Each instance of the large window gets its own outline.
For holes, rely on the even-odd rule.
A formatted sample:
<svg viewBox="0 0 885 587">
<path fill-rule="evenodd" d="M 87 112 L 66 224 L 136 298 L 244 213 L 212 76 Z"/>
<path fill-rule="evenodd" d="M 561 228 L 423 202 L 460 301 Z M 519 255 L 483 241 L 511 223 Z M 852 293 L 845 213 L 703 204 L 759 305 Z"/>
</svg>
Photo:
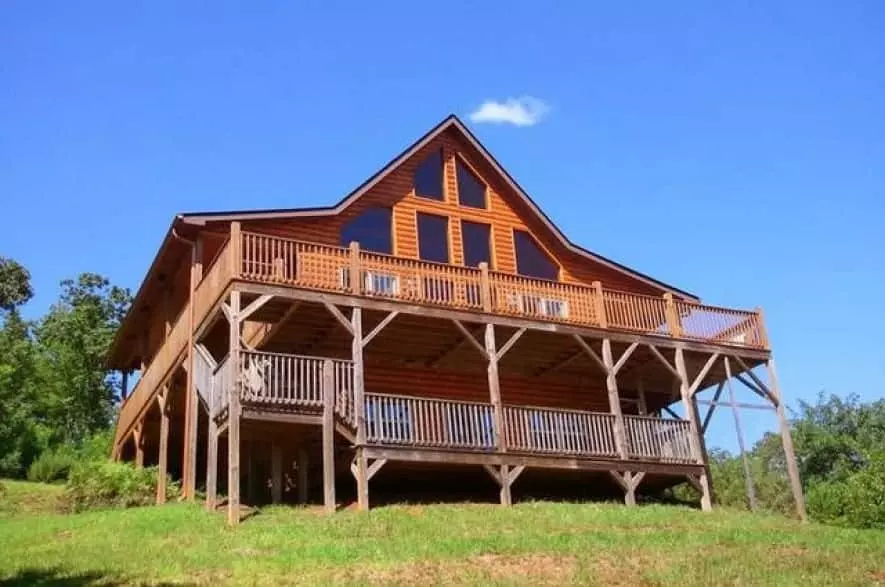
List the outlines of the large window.
<svg viewBox="0 0 885 587">
<path fill-rule="evenodd" d="M 370 251 L 389 254 L 393 254 L 392 237 L 392 212 L 390 208 L 374 207 L 367 209 L 357 216 L 347 222 L 342 226 L 340 234 L 340 245 L 347 246 L 354 241 L 359 243 L 361 248 Z"/>
<path fill-rule="evenodd" d="M 444 201 L 443 184 L 443 158 L 441 150 L 437 150 L 429 155 L 420 163 L 415 172 L 414 181 L 415 195 L 421 197 Z"/>
<path fill-rule="evenodd" d="M 517 268 L 518 273 L 525 276 L 551 280 L 557 280 L 559 271 L 557 266 L 545 253 L 530 234 L 524 231 L 514 229 L 514 239 Z"/>
<path fill-rule="evenodd" d="M 490 225 L 462 220 L 461 223 L 462 239 L 465 265 L 473 267 L 477 266 L 483 262 L 491 264 Z"/>
<path fill-rule="evenodd" d="M 417 213 L 418 244 L 419 258 L 423 260 L 449 264 L 448 221 L 446 217 L 421 213 Z"/>
<path fill-rule="evenodd" d="M 486 197 L 486 187 L 462 161 L 457 160 L 457 164 L 456 169 L 459 201 L 461 205 L 477 208 L 487 208 Z"/>
</svg>

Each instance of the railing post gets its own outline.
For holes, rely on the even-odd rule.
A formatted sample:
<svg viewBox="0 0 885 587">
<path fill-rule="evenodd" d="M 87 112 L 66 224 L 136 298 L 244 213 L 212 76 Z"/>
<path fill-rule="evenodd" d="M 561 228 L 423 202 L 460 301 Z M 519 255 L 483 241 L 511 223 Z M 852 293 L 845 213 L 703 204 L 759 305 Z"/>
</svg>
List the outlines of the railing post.
<svg viewBox="0 0 885 587">
<path fill-rule="evenodd" d="M 327 359 L 323 362 L 322 375 L 323 410 L 322 431 L 323 471 L 324 497 L 325 510 L 329 513 L 334 513 L 336 506 L 335 482 L 334 445 L 334 374 L 332 361 Z"/>
<path fill-rule="evenodd" d="M 239 221 L 232 221 L 230 233 L 230 249 L 231 261 L 232 277 L 236 278 L 240 276 L 244 262 L 242 255 L 242 240 L 241 225 Z"/>
<path fill-rule="evenodd" d="M 762 307 L 756 307 L 755 309 L 757 324 L 757 331 L 762 348 L 766 349 L 770 349 L 769 340 L 765 324 L 764 313 Z"/>
<path fill-rule="evenodd" d="M 607 329 L 608 325 L 605 308 L 605 302 L 601 281 L 592 281 L 592 286 L 595 291 L 594 296 L 594 307 L 597 321 L 600 327 Z"/>
<path fill-rule="evenodd" d="M 665 313 L 670 333 L 673 338 L 682 338 L 682 333 L 681 322 L 679 316 L 672 294 L 673 293 L 668 292 L 663 295 L 665 302 Z"/>
<path fill-rule="evenodd" d="M 360 251 L 360 246 L 358 242 L 352 241 L 349 246 L 350 266 L 350 285 L 351 293 L 358 295 L 362 293 L 361 274 Z"/>
<path fill-rule="evenodd" d="M 482 262 L 477 266 L 480 270 L 480 293 L 483 312 L 492 312 L 492 304 L 490 278 L 489 273 L 489 266 L 487 262 Z"/>
</svg>

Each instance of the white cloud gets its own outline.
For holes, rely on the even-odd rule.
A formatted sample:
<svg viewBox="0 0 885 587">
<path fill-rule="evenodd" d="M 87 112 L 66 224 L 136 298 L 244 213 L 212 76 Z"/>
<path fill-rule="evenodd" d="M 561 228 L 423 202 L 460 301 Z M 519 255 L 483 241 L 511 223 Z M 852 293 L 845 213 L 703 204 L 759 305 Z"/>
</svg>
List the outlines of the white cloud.
<svg viewBox="0 0 885 587">
<path fill-rule="evenodd" d="M 487 100 L 468 116 L 473 123 L 511 124 L 519 127 L 536 125 L 550 112 L 550 108 L 544 101 L 533 97 L 525 96 L 517 98 L 508 98 L 503 101 Z"/>
</svg>

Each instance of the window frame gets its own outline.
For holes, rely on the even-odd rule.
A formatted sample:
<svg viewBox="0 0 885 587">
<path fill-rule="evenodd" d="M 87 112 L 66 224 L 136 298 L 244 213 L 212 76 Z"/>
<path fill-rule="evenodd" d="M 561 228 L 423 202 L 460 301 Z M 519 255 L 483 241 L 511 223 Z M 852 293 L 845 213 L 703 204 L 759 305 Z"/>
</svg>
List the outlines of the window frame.
<svg viewBox="0 0 885 587">
<path fill-rule="evenodd" d="M 475 168 L 463 157 L 459 153 L 454 157 L 455 177 L 455 185 L 456 183 L 458 206 L 475 210 L 490 210 L 489 185 L 481 177 Z M 462 201 L 461 196 L 462 192 L 461 189 L 459 168 L 463 168 L 479 184 L 483 187 L 482 198 L 483 196 L 483 206 L 473 206 Z"/>
<path fill-rule="evenodd" d="M 529 279 L 537 279 L 545 281 L 558 282 L 562 281 L 562 266 L 536 238 L 527 229 L 514 227 L 511 232 L 513 249 L 514 269 L 516 274 Z M 536 247 L 548 260 L 556 269 L 556 277 L 552 279 L 548 278 L 524 274 L 519 272 L 519 257 L 517 247 L 517 233 L 524 233 Z"/>
<path fill-rule="evenodd" d="M 445 173 L 446 159 L 444 149 L 441 147 L 432 151 L 421 160 L 416 167 L 412 175 L 412 191 L 415 196 L 422 199 L 446 203 L 447 199 Z M 439 187 L 440 193 L 439 197 L 423 194 L 419 192 L 417 178 L 418 172 L 427 162 L 432 156 L 438 156 L 439 160 Z"/>
<path fill-rule="evenodd" d="M 428 212 L 417 210 L 415 212 L 415 226 L 417 259 L 422 262 L 442 264 L 449 265 L 453 264 L 453 256 L 451 230 L 452 218 L 449 216 L 432 212 Z M 420 221 L 421 216 L 443 219 L 445 222 L 445 227 L 446 261 L 441 261 L 423 258 L 422 255 Z"/>
<path fill-rule="evenodd" d="M 490 270 L 494 270 L 496 265 L 495 261 L 494 238 L 494 229 L 492 221 L 484 222 L 463 217 L 459 218 L 460 224 L 462 259 L 462 264 L 466 267 L 478 267 L 479 265 L 470 265 L 467 261 L 467 241 L 465 238 L 465 224 L 477 226 L 487 227 L 488 245 L 488 265 Z"/>
</svg>

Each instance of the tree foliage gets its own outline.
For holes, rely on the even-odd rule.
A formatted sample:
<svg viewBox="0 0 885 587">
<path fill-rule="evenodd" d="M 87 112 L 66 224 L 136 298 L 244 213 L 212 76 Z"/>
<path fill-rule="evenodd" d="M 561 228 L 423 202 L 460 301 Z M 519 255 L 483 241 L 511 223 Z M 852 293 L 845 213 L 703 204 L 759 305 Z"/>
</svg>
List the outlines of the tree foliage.
<svg viewBox="0 0 885 587">
<path fill-rule="evenodd" d="M 0 355 L 0 475 L 23 476 L 32 462 L 43 452 L 65 444 L 75 448 L 96 433 L 109 428 L 118 394 L 118 383 L 105 369 L 105 357 L 115 333 L 130 303 L 131 296 L 127 290 L 112 285 L 100 275 L 85 273 L 75 279 L 62 282 L 60 297 L 43 318 L 33 322 L 24 321 L 18 308 L 31 297 L 32 291 L 27 270 L 13 260 L 0 259 Z"/>
</svg>

